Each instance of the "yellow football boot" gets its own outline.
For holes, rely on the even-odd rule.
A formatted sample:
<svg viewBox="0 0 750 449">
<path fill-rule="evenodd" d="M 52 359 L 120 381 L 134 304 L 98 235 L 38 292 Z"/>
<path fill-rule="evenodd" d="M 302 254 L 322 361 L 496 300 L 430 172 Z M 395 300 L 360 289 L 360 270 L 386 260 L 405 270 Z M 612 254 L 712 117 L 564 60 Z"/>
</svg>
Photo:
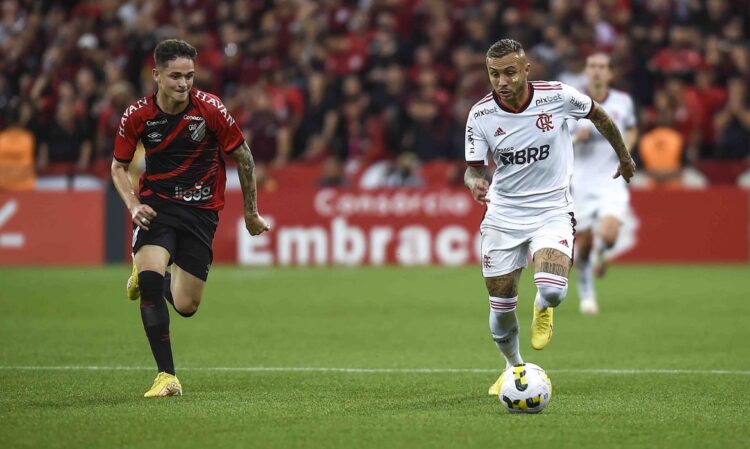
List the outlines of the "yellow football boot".
<svg viewBox="0 0 750 449">
<path fill-rule="evenodd" d="M 497 380 L 490 387 L 488 393 L 491 396 L 498 397 L 502 386 L 503 380 L 503 376 L 504 372 L 505 371 L 501 372 Z"/>
<path fill-rule="evenodd" d="M 531 328 L 531 345 L 534 349 L 539 350 L 544 349 L 551 340 L 553 331 L 553 307 L 548 307 L 543 310 L 539 310 L 534 304 L 533 318 Z"/>
<path fill-rule="evenodd" d="M 140 297 L 139 285 L 138 280 L 138 270 L 134 260 L 133 262 L 132 267 L 132 272 L 127 282 L 126 288 L 127 294 L 128 299 L 132 301 L 138 300 Z"/>
<path fill-rule="evenodd" d="M 152 386 L 144 395 L 144 397 L 149 398 L 157 397 L 178 396 L 182 396 L 182 388 L 180 382 L 175 376 L 165 372 L 159 372 Z"/>
</svg>

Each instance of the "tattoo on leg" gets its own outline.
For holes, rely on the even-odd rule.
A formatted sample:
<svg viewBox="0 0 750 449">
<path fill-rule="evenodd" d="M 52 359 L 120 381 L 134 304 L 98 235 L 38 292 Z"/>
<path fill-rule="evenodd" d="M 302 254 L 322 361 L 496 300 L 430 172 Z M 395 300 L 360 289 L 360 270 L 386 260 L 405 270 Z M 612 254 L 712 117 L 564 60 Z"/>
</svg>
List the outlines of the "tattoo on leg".
<svg viewBox="0 0 750 449">
<path fill-rule="evenodd" d="M 537 272 L 543 272 L 557 275 L 567 277 L 572 261 L 567 255 L 555 249 L 548 248 L 544 248 L 536 252 L 534 256 L 535 270 Z"/>
<path fill-rule="evenodd" d="M 515 271 L 504 275 L 493 277 L 489 277 L 485 278 L 486 287 L 490 296 L 507 298 L 511 298 L 517 296 L 518 286 L 522 269 L 519 269 Z"/>
</svg>

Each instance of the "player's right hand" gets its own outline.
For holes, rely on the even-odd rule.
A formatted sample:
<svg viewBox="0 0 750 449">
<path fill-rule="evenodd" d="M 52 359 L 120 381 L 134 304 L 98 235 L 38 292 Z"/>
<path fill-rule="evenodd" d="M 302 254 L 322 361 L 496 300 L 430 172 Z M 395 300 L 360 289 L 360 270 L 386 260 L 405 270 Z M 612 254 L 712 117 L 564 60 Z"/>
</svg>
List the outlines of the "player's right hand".
<svg viewBox="0 0 750 449">
<path fill-rule="evenodd" d="M 490 201 L 487 197 L 489 186 L 489 182 L 485 179 L 474 179 L 472 184 L 470 190 L 474 199 L 480 204 L 490 203 Z"/>
<path fill-rule="evenodd" d="M 135 225 L 147 231 L 149 230 L 148 226 L 157 214 L 150 206 L 143 204 L 139 204 L 132 207 L 130 211 L 131 213 L 131 218 L 134 224 Z"/>
</svg>

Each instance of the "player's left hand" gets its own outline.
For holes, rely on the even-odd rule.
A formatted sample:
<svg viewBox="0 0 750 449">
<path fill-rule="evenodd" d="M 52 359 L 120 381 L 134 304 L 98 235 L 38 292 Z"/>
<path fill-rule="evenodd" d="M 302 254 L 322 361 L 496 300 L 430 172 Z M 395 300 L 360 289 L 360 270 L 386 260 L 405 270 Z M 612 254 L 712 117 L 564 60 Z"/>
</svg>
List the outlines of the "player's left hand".
<svg viewBox="0 0 750 449">
<path fill-rule="evenodd" d="M 254 236 L 259 235 L 266 231 L 270 230 L 270 225 L 266 223 L 263 217 L 256 213 L 245 213 L 244 217 L 245 221 L 246 228 L 250 234 Z"/>
<path fill-rule="evenodd" d="M 625 181 L 629 183 L 635 172 L 636 168 L 635 163 L 632 158 L 627 159 L 629 160 L 624 161 L 620 161 L 617 171 L 613 177 L 615 179 L 621 176 L 625 179 Z"/>
</svg>

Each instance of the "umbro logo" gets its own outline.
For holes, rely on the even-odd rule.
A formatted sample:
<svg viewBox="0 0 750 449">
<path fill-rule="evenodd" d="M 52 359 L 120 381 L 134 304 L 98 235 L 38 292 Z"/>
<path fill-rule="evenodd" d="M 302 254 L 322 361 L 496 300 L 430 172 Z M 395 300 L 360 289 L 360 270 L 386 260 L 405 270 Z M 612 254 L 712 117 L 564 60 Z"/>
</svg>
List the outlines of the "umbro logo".
<svg viewBox="0 0 750 449">
<path fill-rule="evenodd" d="M 500 127 L 498 127 L 494 135 L 496 137 L 498 137 L 506 134 L 506 132 Z"/>
<path fill-rule="evenodd" d="M 158 143 L 162 141 L 162 134 L 161 134 L 157 132 L 153 132 L 147 135 L 147 137 L 154 143 Z"/>
</svg>

